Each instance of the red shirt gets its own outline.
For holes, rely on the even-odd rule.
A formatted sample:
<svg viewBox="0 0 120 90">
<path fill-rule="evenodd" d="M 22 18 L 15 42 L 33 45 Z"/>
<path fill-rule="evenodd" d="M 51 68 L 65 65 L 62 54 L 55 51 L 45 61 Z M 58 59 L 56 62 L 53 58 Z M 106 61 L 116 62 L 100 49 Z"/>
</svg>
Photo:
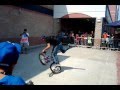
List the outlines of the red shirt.
<svg viewBox="0 0 120 90">
<path fill-rule="evenodd" d="M 103 35 L 103 38 L 107 38 L 108 36 L 107 32 L 106 34 L 105 32 Z"/>
</svg>

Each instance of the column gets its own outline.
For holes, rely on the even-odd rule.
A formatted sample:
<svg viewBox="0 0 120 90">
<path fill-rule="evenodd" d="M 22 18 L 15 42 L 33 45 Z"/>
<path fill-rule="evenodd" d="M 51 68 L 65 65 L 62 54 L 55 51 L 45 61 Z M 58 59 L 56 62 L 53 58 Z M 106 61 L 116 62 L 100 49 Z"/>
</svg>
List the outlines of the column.
<svg viewBox="0 0 120 90">
<path fill-rule="evenodd" d="M 93 38 L 95 39 L 94 42 L 94 46 L 96 47 L 100 47 L 101 42 L 101 38 L 102 28 L 102 18 L 96 18 L 95 33 L 94 34 L 95 37 Z"/>
<path fill-rule="evenodd" d="M 53 28 L 54 26 L 53 31 L 53 35 L 56 35 L 60 29 L 61 25 L 60 27 L 60 19 L 58 18 L 54 18 L 54 24 Z"/>
</svg>

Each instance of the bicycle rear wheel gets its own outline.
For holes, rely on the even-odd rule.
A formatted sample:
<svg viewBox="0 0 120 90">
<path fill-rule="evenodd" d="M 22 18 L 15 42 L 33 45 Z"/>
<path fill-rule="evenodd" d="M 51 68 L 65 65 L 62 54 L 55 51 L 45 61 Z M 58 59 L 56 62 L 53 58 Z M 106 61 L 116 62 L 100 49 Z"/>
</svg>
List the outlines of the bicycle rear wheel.
<svg viewBox="0 0 120 90">
<path fill-rule="evenodd" d="M 50 71 L 51 69 L 52 73 L 57 74 L 61 72 L 61 66 L 57 65 L 53 62 L 50 66 Z"/>
<path fill-rule="evenodd" d="M 42 65 L 46 65 L 47 63 L 45 59 L 45 55 L 44 55 L 41 53 L 39 53 L 39 61 L 40 61 Z"/>
</svg>

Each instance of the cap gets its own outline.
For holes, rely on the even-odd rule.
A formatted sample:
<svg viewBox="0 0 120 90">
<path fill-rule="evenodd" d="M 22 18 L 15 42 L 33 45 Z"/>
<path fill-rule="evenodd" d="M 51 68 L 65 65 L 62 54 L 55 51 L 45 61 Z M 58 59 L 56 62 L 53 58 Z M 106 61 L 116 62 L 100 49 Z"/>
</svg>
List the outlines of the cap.
<svg viewBox="0 0 120 90">
<path fill-rule="evenodd" d="M 17 61 L 19 57 L 19 55 L 21 51 L 21 45 L 17 43 L 12 43 L 8 41 L 4 42 L 1 42 L 0 45 L 0 66 L 9 66 L 17 62 Z"/>
</svg>

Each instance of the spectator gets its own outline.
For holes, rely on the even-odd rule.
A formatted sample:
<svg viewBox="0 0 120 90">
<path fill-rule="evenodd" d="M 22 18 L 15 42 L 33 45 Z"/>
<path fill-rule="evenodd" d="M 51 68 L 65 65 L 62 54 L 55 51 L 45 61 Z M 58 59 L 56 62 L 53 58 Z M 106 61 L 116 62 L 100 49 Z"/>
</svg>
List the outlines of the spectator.
<svg viewBox="0 0 120 90">
<path fill-rule="evenodd" d="M 109 39 L 109 46 L 110 48 L 114 48 L 114 35 L 112 34 Z"/>
<path fill-rule="evenodd" d="M 84 34 L 81 35 L 81 39 L 80 42 L 81 40 L 81 45 L 84 45 Z"/>
<path fill-rule="evenodd" d="M 118 48 L 119 41 L 119 37 L 120 38 L 118 33 L 117 32 L 114 36 L 114 47 L 117 48 Z"/>
<path fill-rule="evenodd" d="M 76 34 L 75 39 L 75 44 L 78 45 L 79 45 L 79 40 L 80 42 L 79 38 L 80 40 L 79 35 L 80 34 Z"/>
<path fill-rule="evenodd" d="M 91 31 L 92 39 L 92 47 L 94 43 L 94 33 L 95 32 Z"/>
<path fill-rule="evenodd" d="M 87 31 L 84 35 L 84 45 L 87 45 L 87 36 L 88 38 Z"/>
<path fill-rule="evenodd" d="M 21 35 L 20 33 L 21 39 L 21 41 L 20 41 L 22 48 L 22 52 L 21 52 L 22 54 L 24 50 L 27 55 L 27 53 L 28 49 L 27 51 L 29 45 L 28 36 L 29 38 L 29 33 L 27 33 L 27 29 L 24 29 L 24 31 Z"/>
<path fill-rule="evenodd" d="M 88 42 L 87 42 L 89 46 L 92 46 L 92 35 L 90 33 L 88 36 Z"/>
<path fill-rule="evenodd" d="M 73 44 L 74 44 L 75 37 L 73 32 L 71 32 L 70 35 L 70 43 Z"/>
<path fill-rule="evenodd" d="M 110 39 L 110 35 L 107 35 L 106 40 L 106 46 L 109 47 Z"/>
<path fill-rule="evenodd" d="M 0 44 L 0 85 L 25 85 L 26 84 L 24 80 L 20 77 L 11 75 L 14 67 L 16 64 L 19 57 L 19 54 L 21 50 L 21 46 L 20 45 L 16 43 L 7 42 L 3 42 L 1 43 Z"/>
<path fill-rule="evenodd" d="M 104 32 L 103 35 L 103 36 L 106 46 L 108 46 L 108 41 L 109 43 L 108 35 L 109 37 L 108 33 Z"/>
</svg>

